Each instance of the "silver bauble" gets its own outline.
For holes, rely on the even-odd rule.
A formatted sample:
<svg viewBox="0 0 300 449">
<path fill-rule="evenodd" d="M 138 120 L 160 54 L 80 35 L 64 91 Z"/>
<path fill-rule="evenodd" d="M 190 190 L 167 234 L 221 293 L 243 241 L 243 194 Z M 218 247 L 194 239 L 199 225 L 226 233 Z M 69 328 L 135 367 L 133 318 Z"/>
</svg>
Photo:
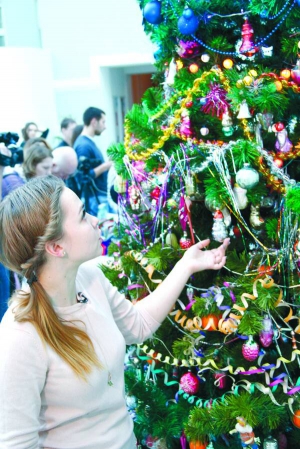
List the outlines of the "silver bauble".
<svg viewBox="0 0 300 449">
<path fill-rule="evenodd" d="M 269 437 L 268 436 L 264 442 L 263 447 L 265 449 L 278 449 L 278 444 L 276 439 L 270 436 Z"/>
<path fill-rule="evenodd" d="M 244 167 L 237 172 L 236 177 L 236 181 L 239 186 L 247 190 L 251 189 L 258 184 L 259 180 L 259 173 L 248 164 L 244 164 Z"/>
</svg>

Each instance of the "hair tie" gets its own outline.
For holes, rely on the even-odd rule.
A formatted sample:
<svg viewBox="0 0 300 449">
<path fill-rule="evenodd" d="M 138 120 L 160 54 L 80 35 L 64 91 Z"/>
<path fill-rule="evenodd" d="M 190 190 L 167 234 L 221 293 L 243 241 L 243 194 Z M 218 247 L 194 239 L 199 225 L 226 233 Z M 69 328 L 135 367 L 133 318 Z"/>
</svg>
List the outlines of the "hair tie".
<svg viewBox="0 0 300 449">
<path fill-rule="evenodd" d="M 27 278 L 27 282 L 30 287 L 34 282 L 38 282 L 38 280 L 36 274 L 33 272 L 29 278 Z"/>
</svg>

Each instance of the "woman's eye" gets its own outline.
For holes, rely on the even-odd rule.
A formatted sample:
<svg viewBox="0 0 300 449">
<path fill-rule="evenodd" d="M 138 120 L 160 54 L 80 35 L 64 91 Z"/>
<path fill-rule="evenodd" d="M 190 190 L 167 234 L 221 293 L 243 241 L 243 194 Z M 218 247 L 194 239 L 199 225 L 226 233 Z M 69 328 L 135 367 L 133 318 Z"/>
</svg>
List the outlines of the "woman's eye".
<svg viewBox="0 0 300 449">
<path fill-rule="evenodd" d="M 82 218 L 83 220 L 86 214 L 86 210 L 84 208 L 82 211 Z"/>
</svg>

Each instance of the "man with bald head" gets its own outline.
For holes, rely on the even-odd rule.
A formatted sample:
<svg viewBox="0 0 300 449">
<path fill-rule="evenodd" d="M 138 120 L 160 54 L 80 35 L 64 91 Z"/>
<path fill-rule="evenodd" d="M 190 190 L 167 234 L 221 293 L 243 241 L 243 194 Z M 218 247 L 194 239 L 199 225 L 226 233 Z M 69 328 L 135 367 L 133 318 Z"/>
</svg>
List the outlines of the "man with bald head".
<svg viewBox="0 0 300 449">
<path fill-rule="evenodd" d="M 77 169 L 78 163 L 77 155 L 75 151 L 72 147 L 66 146 L 62 146 L 64 147 L 59 147 L 53 150 L 52 155 L 53 155 L 53 159 L 52 174 L 66 181 L 72 174 L 74 174 Z"/>
</svg>

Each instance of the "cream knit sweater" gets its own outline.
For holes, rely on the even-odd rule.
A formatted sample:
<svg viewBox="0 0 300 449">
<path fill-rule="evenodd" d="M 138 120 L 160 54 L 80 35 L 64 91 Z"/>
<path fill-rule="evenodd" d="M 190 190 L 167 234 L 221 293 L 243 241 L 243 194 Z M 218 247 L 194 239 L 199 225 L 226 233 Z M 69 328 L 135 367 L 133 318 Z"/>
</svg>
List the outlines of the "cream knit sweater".
<svg viewBox="0 0 300 449">
<path fill-rule="evenodd" d="M 66 320 L 78 320 L 77 325 L 84 326 L 94 345 L 97 354 L 103 366 L 102 370 L 94 369 L 86 382 L 78 378 L 67 364 L 48 346 L 44 345 L 34 327 L 29 323 L 14 323 L 13 306 L 9 308 L 0 325 L 0 449 L 134 449 L 136 445 L 133 429 L 133 424 L 126 408 L 124 394 L 124 367 L 125 345 L 141 342 L 150 336 L 160 325 L 145 310 L 140 302 L 138 307 L 134 306 L 110 284 L 97 266 L 99 260 L 95 259 L 82 265 L 79 269 L 76 281 L 77 291 L 81 291 L 89 299 L 86 304 L 79 303 L 69 307 L 56 308 L 58 315 Z M 113 385 L 108 385 L 109 375 Z"/>
</svg>

